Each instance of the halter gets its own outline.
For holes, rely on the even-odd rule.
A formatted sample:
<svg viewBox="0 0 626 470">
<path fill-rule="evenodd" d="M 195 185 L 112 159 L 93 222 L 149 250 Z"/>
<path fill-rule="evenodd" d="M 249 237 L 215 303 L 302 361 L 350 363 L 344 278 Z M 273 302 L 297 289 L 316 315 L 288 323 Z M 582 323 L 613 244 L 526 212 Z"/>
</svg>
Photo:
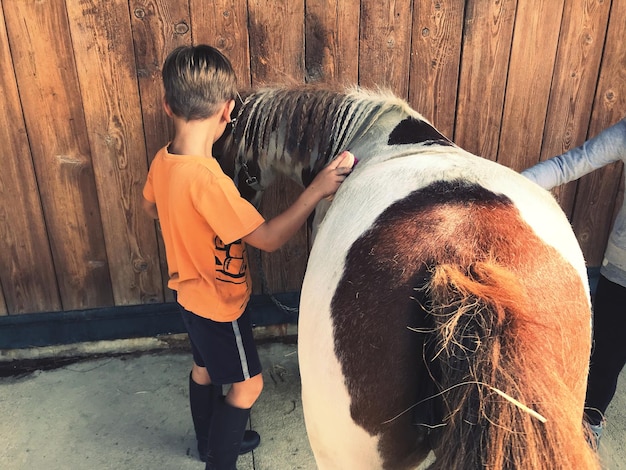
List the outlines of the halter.
<svg viewBox="0 0 626 470">
<path fill-rule="evenodd" d="M 245 183 L 252 189 L 257 192 L 262 192 L 266 189 L 259 182 L 257 177 L 253 176 L 249 173 L 249 169 L 245 160 L 241 154 L 239 157 L 239 163 L 244 174 L 245 178 Z"/>
</svg>

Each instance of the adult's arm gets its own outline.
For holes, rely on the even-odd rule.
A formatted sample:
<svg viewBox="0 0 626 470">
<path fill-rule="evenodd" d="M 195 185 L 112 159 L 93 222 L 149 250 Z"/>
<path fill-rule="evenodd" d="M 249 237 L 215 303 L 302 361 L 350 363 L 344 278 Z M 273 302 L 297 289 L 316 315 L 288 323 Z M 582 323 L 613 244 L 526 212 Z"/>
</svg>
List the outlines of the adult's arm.
<svg viewBox="0 0 626 470">
<path fill-rule="evenodd" d="M 556 186 L 561 185 L 579 178 L 595 170 L 615 161 L 626 159 L 626 117 L 616 124 L 606 129 L 595 137 L 561 155 L 553 157 L 524 170 L 521 174 L 535 182 L 545 189 L 551 189 Z"/>
</svg>

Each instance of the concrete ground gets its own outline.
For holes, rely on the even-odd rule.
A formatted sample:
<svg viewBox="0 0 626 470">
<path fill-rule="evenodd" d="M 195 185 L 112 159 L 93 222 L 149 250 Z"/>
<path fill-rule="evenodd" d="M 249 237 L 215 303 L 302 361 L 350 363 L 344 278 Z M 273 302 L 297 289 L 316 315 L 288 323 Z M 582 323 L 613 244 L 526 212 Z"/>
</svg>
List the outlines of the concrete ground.
<svg viewBox="0 0 626 470">
<path fill-rule="evenodd" d="M 149 469 L 172 470 L 199 470 L 205 467 L 197 458 L 194 435 L 188 407 L 187 380 L 191 361 L 189 353 L 183 348 L 170 348 L 156 352 L 150 351 L 119 356 L 89 357 L 48 370 L 36 370 L 0 379 L 0 470 L 44 469 L 51 470 L 136 470 Z M 269 342 L 258 345 L 264 368 L 265 388 L 251 415 L 251 425 L 261 434 L 262 444 L 257 450 L 239 459 L 238 470 L 312 470 L 316 467 L 306 436 L 302 413 L 296 345 L 292 342 Z M 626 470 L 626 374 L 622 373 L 617 396 L 608 411 L 609 422 L 600 446 L 605 469 Z"/>
</svg>

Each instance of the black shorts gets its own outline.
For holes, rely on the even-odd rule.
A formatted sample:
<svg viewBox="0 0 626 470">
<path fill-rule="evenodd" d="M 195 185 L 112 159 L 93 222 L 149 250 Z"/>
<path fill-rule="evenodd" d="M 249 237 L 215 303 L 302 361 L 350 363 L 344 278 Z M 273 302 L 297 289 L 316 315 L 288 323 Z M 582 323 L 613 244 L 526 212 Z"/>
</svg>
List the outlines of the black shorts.
<svg viewBox="0 0 626 470">
<path fill-rule="evenodd" d="M 236 320 L 229 322 L 217 322 L 197 315 L 179 306 L 190 340 L 194 361 L 198 366 L 206 368 L 214 384 L 221 385 L 241 382 L 259 374 L 262 369 L 252 332 L 252 328 L 247 310 Z"/>
</svg>

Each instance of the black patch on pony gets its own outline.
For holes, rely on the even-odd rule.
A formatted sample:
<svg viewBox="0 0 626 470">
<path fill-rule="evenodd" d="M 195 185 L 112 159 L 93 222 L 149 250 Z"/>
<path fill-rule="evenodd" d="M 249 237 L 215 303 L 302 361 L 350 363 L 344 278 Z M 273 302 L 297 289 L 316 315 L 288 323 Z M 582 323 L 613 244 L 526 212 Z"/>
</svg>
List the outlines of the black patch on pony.
<svg viewBox="0 0 626 470">
<path fill-rule="evenodd" d="M 421 143 L 445 145 L 452 146 L 453 144 L 431 125 L 424 121 L 409 117 L 400 122 L 394 129 L 389 136 L 388 145 L 416 144 Z"/>
</svg>

